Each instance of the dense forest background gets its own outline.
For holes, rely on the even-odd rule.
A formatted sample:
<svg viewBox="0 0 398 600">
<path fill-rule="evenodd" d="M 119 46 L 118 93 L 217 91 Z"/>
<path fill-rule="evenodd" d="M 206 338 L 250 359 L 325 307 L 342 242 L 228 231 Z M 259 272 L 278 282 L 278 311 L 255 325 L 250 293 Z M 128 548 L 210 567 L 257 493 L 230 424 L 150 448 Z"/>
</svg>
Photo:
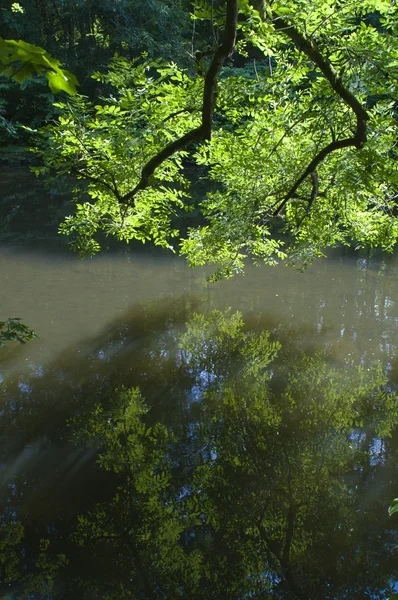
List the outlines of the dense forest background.
<svg viewBox="0 0 398 600">
<path fill-rule="evenodd" d="M 211 22 L 205 12 L 201 13 L 200 4 L 185 0 L 125 0 L 114 2 L 110 0 L 66 0 L 27 0 L 18 4 L 0 0 L 0 31 L 4 39 L 22 40 L 43 48 L 77 77 L 79 83 L 78 92 L 92 101 L 112 93 L 112 88 L 92 77 L 93 73 L 105 71 L 114 55 L 123 56 L 127 61 L 138 58 L 161 59 L 165 62 L 173 62 L 195 77 L 200 61 L 204 71 L 210 59 L 209 49 L 222 39 L 222 27 L 215 21 Z M 27 241 L 56 236 L 58 226 L 70 211 L 72 180 L 59 177 L 52 181 L 50 187 L 30 173 L 27 167 L 41 162 L 28 150 L 38 142 L 34 132 L 44 125 L 55 121 L 61 112 L 56 103 L 67 99 L 67 93 L 52 94 L 45 75 L 37 74 L 21 83 L 0 75 L 0 163 L 7 171 L 3 173 L 3 193 L 0 202 L 0 240 Z M 242 73 L 253 80 L 262 63 L 265 69 L 269 68 L 271 59 L 266 57 L 254 47 L 249 47 L 247 57 L 236 54 L 229 59 L 223 71 L 227 74 Z M 201 197 L 209 186 L 196 178 L 196 196 Z M 191 223 L 190 217 L 196 220 L 197 214 L 182 217 L 183 222 Z M 215 1 L 213 5 L 215 13 L 220 2 Z M 205 57 L 198 62 L 198 54 Z"/>
<path fill-rule="evenodd" d="M 86 0 L 74 1 L 27 0 L 18 5 L 2 0 L 0 4 L 0 32 L 5 39 L 19 39 L 44 48 L 79 78 L 79 92 L 92 100 L 107 92 L 104 85 L 91 77 L 94 72 L 105 69 L 116 53 L 130 59 L 146 54 L 153 58 L 161 57 L 166 61 L 175 61 L 182 67 L 193 70 L 196 64 L 191 50 L 205 49 L 216 33 L 205 20 L 191 21 L 192 2 L 185 0 L 124 0 L 119 2 Z M 28 172 L 26 165 L 35 164 L 35 157 L 26 150 L 36 142 L 26 127 L 36 129 L 55 118 L 60 111 L 54 102 L 67 98 L 65 94 L 52 95 L 45 75 L 37 75 L 21 83 L 4 76 L 0 78 L 0 165 L 11 168 L 3 176 L 3 192 L 0 204 L 0 240 L 26 241 L 56 235 L 57 227 L 69 210 L 70 182 L 61 180 L 52 183 L 51 190 L 43 189 L 43 183 Z"/>
<path fill-rule="evenodd" d="M 0 28 L 4 39 L 20 39 L 44 48 L 77 76 L 80 85 L 79 92 L 93 99 L 105 91 L 98 82 L 91 78 L 92 73 L 105 68 L 116 53 L 130 60 L 145 53 L 152 58 L 162 57 L 165 61 L 173 61 L 184 68 L 195 69 L 193 52 L 204 51 L 217 34 L 207 20 L 191 20 L 192 2 L 185 0 L 124 0 L 116 2 L 109 0 L 66 0 L 26 0 L 21 5 L 23 12 L 11 9 L 11 3 L 3 0 L 0 4 Z M 21 85 L 4 77 L 0 78 L 0 145 L 2 149 L 2 160 L 8 162 L 17 154 L 9 147 L 26 145 L 30 139 L 23 126 L 38 127 L 55 115 L 57 110 L 53 105 L 55 98 L 48 88 L 46 77 L 38 76 L 33 79 L 28 79 Z"/>
</svg>

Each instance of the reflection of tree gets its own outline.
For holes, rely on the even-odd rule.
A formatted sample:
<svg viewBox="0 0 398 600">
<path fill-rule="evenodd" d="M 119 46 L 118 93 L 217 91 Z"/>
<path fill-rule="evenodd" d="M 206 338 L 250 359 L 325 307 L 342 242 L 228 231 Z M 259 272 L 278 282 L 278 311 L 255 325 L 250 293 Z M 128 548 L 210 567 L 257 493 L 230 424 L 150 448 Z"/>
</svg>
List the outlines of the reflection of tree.
<svg viewBox="0 0 398 600">
<path fill-rule="evenodd" d="M 396 401 L 378 367 L 359 368 L 347 363 L 335 363 L 318 353 L 305 353 L 293 343 L 280 347 L 267 332 L 247 330 L 239 315 L 218 311 L 188 318 L 193 306 L 176 303 L 161 310 L 149 306 L 114 327 L 78 354 L 74 349 L 54 362 L 53 369 L 31 381 L 29 394 L 10 379 L 4 383 L 8 398 L 3 411 L 12 440 L 27 431 L 40 440 L 46 435 L 46 452 L 51 452 L 57 476 L 52 480 L 47 468 L 29 464 L 29 475 L 5 477 L 1 490 L 6 508 L 0 527 L 7 541 L 0 549 L 0 596 L 7 598 L 10 583 L 17 581 L 16 593 L 24 589 L 28 598 L 179 598 L 312 598 L 383 598 L 394 569 L 392 546 L 396 543 L 385 508 L 396 494 L 391 483 L 396 477 L 396 448 L 389 437 L 397 421 Z M 99 450 L 99 468 L 93 469 L 92 452 Z M 50 428 L 44 421 L 48 409 L 53 406 Z M 120 390 L 109 400 L 110 390 L 117 385 Z M 71 433 L 77 450 L 66 443 Z M 59 455 L 59 439 L 66 448 Z M 76 469 L 85 460 L 86 469 Z M 62 425 L 68 418 L 69 431 Z M 81 474 L 72 480 L 70 472 Z"/>
<path fill-rule="evenodd" d="M 387 390 L 382 372 L 376 367 L 368 370 L 348 364 L 337 367 L 320 355 L 303 356 L 288 373 L 279 346 L 265 333 L 245 332 L 240 316 L 215 312 L 206 316 L 196 315 L 189 321 L 173 358 L 189 384 L 174 423 L 146 405 L 137 389 L 121 389 L 115 396 L 113 407 L 107 410 L 100 405 L 73 423 L 74 437 L 100 447 L 99 465 L 115 474 L 119 487 L 111 501 L 102 502 L 80 516 L 74 540 L 86 559 L 79 580 L 95 597 L 112 598 L 281 598 L 383 598 L 393 569 L 390 546 L 395 542 L 379 490 L 392 448 L 388 439 L 398 419 L 396 397 Z M 170 361 L 170 353 L 163 352 L 164 360 Z"/>
</svg>

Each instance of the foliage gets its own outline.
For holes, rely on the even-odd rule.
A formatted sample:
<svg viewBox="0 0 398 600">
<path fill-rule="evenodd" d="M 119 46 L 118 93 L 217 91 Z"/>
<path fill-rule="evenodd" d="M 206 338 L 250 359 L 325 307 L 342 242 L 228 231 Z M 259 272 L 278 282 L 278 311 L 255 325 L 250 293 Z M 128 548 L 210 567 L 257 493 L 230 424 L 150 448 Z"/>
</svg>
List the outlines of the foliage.
<svg viewBox="0 0 398 600">
<path fill-rule="evenodd" d="M 71 236 L 73 247 L 83 255 L 93 254 L 100 248 L 94 236 L 100 230 L 121 240 L 139 239 L 142 243 L 150 239 L 156 244 L 170 249 L 170 239 L 179 233 L 171 226 L 171 218 L 178 208 L 184 209 L 183 199 L 187 182 L 180 172 L 183 153 L 171 160 L 163 163 L 156 175 L 157 184 L 137 198 L 134 206 L 120 206 L 118 199 L 136 185 L 139 172 L 154 152 L 188 127 L 198 122 L 200 110 L 201 81 L 191 79 L 174 65 L 166 66 L 159 61 L 129 62 L 120 57 L 114 57 L 107 74 L 94 74 L 96 80 L 118 87 L 119 94 L 94 106 L 80 96 L 68 104 L 57 104 L 63 112 L 56 127 L 50 125 L 45 128 L 45 143 L 41 150 L 34 150 L 43 155 L 46 167 L 33 168 L 37 174 L 43 174 L 54 168 L 63 173 L 71 173 L 89 182 L 88 190 L 91 202 L 78 203 L 76 216 L 67 218 L 60 231 Z M 174 81 L 179 83 L 177 91 Z"/>
<path fill-rule="evenodd" d="M 0 546 L 0 567 L 1 581 L 9 582 L 17 580 L 20 574 L 20 564 L 21 560 L 18 546 L 23 537 L 23 528 L 21 524 L 17 522 L 8 522 L 3 515 L 0 524 L 1 537 Z"/>
<path fill-rule="evenodd" d="M 123 51 L 131 58 L 146 50 L 153 57 L 161 56 L 169 60 L 187 61 L 188 57 L 187 50 L 191 36 L 189 20 L 189 2 L 185 0 L 159 0 L 137 1 L 123 0 L 116 3 L 105 0 L 83 2 L 42 0 L 39 4 L 32 0 L 25 0 L 23 4 L 23 13 L 15 10 L 16 3 L 0 11 L 0 22 L 4 38 L 23 39 L 31 43 L 45 48 L 51 54 L 64 62 L 73 73 L 83 80 L 84 92 L 91 91 L 88 75 L 100 66 L 107 63 L 114 53 Z"/>
<path fill-rule="evenodd" d="M 0 530 L 3 535 L 0 544 L 0 580 L 2 584 L 15 585 L 16 581 L 22 588 L 22 593 L 18 594 L 18 599 L 22 600 L 34 597 L 39 593 L 41 598 L 49 598 L 53 591 L 58 572 L 67 565 L 68 561 L 64 554 L 59 554 L 54 557 L 50 555 L 50 541 L 46 539 L 40 539 L 36 557 L 29 576 L 25 575 L 23 561 L 21 560 L 20 545 L 24 537 L 24 528 L 19 521 L 8 522 L 2 519 Z M 10 600 L 16 597 L 11 594 L 2 595 L 2 600 Z"/>
<path fill-rule="evenodd" d="M 47 79 L 49 87 L 54 94 L 63 91 L 73 95 L 77 93 L 76 86 L 78 82 L 75 76 L 67 70 L 61 68 L 61 63 L 53 57 L 41 47 L 30 44 L 21 40 L 6 40 L 0 37 L 0 75 L 4 75 L 13 79 L 21 84 L 25 79 L 30 78 L 36 73 L 41 74 L 43 72 Z"/>
<path fill-rule="evenodd" d="M 395 499 L 394 499 L 390 506 L 388 510 L 390 516 L 391 516 L 395 513 L 398 512 L 398 498 L 397 498 Z"/>
<path fill-rule="evenodd" d="M 248 44 L 256 45 L 270 60 L 266 69 L 256 70 L 256 77 L 231 72 L 220 78 L 216 87 L 212 138 L 191 149 L 196 162 L 216 185 L 199 206 L 207 223 L 190 231 L 180 248 L 193 266 L 211 262 L 218 266 L 215 277 L 228 276 L 243 269 L 246 256 L 272 264 L 282 257 L 304 266 L 323 253 L 323 248 L 339 244 L 377 247 L 392 252 L 398 237 L 396 206 L 398 174 L 396 156 L 396 95 L 398 38 L 394 28 L 398 10 L 394 2 L 370 0 L 365 2 L 311 3 L 291 0 L 280 5 L 275 2 L 263 21 L 247 2 L 241 3 L 238 50 L 247 55 Z M 174 211 L 190 205 L 181 189 L 181 158 L 186 153 L 179 151 L 159 164 L 145 189 L 138 187 L 143 172 L 165 148 L 176 143 L 200 124 L 204 78 L 200 70 L 195 77 L 174 65 L 166 66 L 147 60 L 131 63 L 118 57 L 111 63 L 109 71 L 94 78 L 114 87 L 112 95 L 94 104 L 82 98 L 60 108 L 64 113 L 57 124 L 48 126 L 43 133 L 46 144 L 41 151 L 44 168 L 73 173 L 89 181 L 91 201 L 78 205 L 76 214 L 60 228 L 63 233 L 72 234 L 72 245 L 85 255 L 99 250 L 98 231 L 127 241 L 133 238 L 168 245 L 177 232 L 168 223 Z M 278 11 L 294 30 L 289 41 L 283 31 Z M 366 121 L 366 142 L 355 137 Z M 200 19 L 211 17 L 205 4 Z M 376 25 L 368 16 L 377 11 Z M 216 19 L 224 20 L 222 9 Z"/>
<path fill-rule="evenodd" d="M 387 499 L 395 498 L 397 399 L 381 369 L 359 350 L 362 367 L 339 356 L 316 353 L 307 340 L 298 342 L 291 329 L 282 348 L 275 336 L 258 327 L 257 315 L 253 315 L 252 327 L 233 311 L 216 311 L 192 315 L 192 300 L 150 303 L 109 325 L 101 335 L 56 357 L 40 377 L 32 376 L 30 393 L 19 389 L 19 373 L 5 381 L 4 416 L 12 453 L 19 430 L 33 432 L 39 444 L 48 430 L 43 414 L 49 413 L 55 430 L 47 432 L 51 467 L 45 470 L 34 461 L 18 470 L 8 469 L 0 492 L 9 517 L 1 536 L 9 541 L 3 565 L 8 565 L 11 574 L 5 583 L 0 574 L 0 595 L 16 597 L 30 589 L 30 597 L 45 597 L 45 584 L 55 567 L 50 598 L 171 599 L 182 597 L 190 600 L 263 598 L 267 600 L 289 600 L 296 596 L 315 600 L 384 599 L 393 593 L 391 576 L 395 571 L 396 529 L 386 510 Z M 41 538 L 49 539 L 45 561 L 38 564 Z M 18 538 L 12 524 L 18 520 L 24 527 L 23 539 Z M 59 562 L 60 554 L 70 559 L 68 564 Z M 89 373 L 81 378 L 86 363 Z M 13 568 L 13 557 L 21 560 Z"/>
<path fill-rule="evenodd" d="M 239 313 L 215 311 L 205 315 L 193 315 L 179 339 L 175 359 L 192 383 L 180 416 L 167 425 L 150 415 L 157 409 L 145 402 L 137 388 L 116 390 L 111 408 L 99 404 L 87 415 L 71 421 L 75 441 L 99 448 L 99 465 L 117 475 L 118 489 L 113 498 L 80 515 L 74 541 L 85 553 L 103 556 L 104 576 L 84 581 L 87 589 L 110 598 L 127 597 L 133 592 L 137 598 L 165 597 L 208 598 L 335 598 L 355 590 L 355 573 L 360 575 L 359 587 L 369 599 L 388 585 L 388 576 L 370 568 L 369 554 L 361 554 L 363 527 L 370 527 L 365 510 L 358 510 L 364 484 L 363 473 L 371 467 L 373 443 L 389 437 L 398 421 L 396 396 L 386 389 L 386 379 L 379 368 L 365 369 L 349 364 L 334 366 L 321 355 L 303 356 L 291 373 L 287 373 L 281 390 L 275 392 L 274 377 L 280 382 L 284 364 L 281 346 L 267 333 L 246 331 Z M 342 552 L 333 544 L 342 544 L 348 553 L 332 567 L 331 561 Z"/>
<path fill-rule="evenodd" d="M 12 12 L 16 13 L 20 13 L 23 14 L 24 12 L 23 8 L 19 3 L 15 2 L 11 4 L 11 8 Z"/>
<path fill-rule="evenodd" d="M 31 340 L 37 336 L 32 329 L 22 323 L 20 318 L 14 317 L 12 318 L 8 318 L 5 322 L 0 321 L 0 347 L 4 347 L 6 342 L 13 341 L 17 341 L 23 344 Z"/>
<path fill-rule="evenodd" d="M 90 74 L 107 64 L 115 52 L 122 53 L 130 58 L 138 56 L 144 51 L 154 58 L 161 56 L 167 60 L 177 60 L 181 64 L 187 65 L 191 63 L 190 54 L 192 33 L 189 18 L 190 1 L 186 0 L 122 0 L 116 3 L 109 0 L 88 1 L 82 2 L 53 0 L 24 0 L 22 8 L 18 3 L 3 3 L 0 12 L 0 27 L 3 38 L 28 42 L 32 45 L 47 49 L 47 53 L 67 66 L 68 72 L 72 72 L 79 79 L 81 92 L 95 99 L 104 89 L 90 78 Z M 53 118 L 52 104 L 54 100 L 51 94 L 45 95 L 46 76 L 35 74 L 21 94 L 18 83 L 11 87 L 1 86 L 1 106 L 4 111 L 4 118 L 16 132 L 11 141 L 3 129 L 5 140 L 0 139 L 0 143 L 17 143 L 25 146 L 32 143 L 22 126 L 36 128 Z M 65 80 L 59 79 L 57 83 L 64 85 Z M 195 27 L 199 34 L 202 27 Z"/>
<path fill-rule="evenodd" d="M 19 39 L 5 39 L 1 37 L 0 42 L 0 74 L 12 80 L 7 82 L 3 77 L 0 83 L 1 96 L 0 101 L 0 144 L 18 143 L 26 145 L 28 136 L 22 127 L 28 124 L 32 127 L 42 125 L 44 121 L 53 116 L 53 112 L 51 106 L 54 100 L 53 94 L 63 91 L 69 94 L 76 94 L 78 81 L 74 75 L 61 67 L 61 63 L 42 47 L 28 43 Z M 17 18 L 26 13 L 20 3 L 12 3 L 10 11 L 3 8 L 0 12 L 3 30 L 9 29 L 15 37 L 25 37 L 26 32 L 26 18 Z M 49 86 L 51 93 L 45 91 L 42 86 Z"/>
</svg>

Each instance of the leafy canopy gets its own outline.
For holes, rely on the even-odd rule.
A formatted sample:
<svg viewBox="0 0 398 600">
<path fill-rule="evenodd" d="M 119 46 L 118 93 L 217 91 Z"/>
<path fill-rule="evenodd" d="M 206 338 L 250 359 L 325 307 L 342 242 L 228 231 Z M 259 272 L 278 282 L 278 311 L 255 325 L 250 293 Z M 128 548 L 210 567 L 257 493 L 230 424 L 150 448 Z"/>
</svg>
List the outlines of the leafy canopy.
<svg viewBox="0 0 398 600">
<path fill-rule="evenodd" d="M 94 236 L 100 230 L 121 240 L 139 239 L 143 242 L 150 240 L 161 246 L 170 247 L 170 239 L 179 233 L 169 221 L 178 208 L 184 209 L 183 199 L 188 183 L 181 171 L 183 152 L 162 164 L 153 178 L 154 185 L 138 196 L 133 207 L 123 206 L 118 200 L 137 184 L 140 171 L 151 156 L 171 140 L 199 122 L 202 82 L 198 79 L 192 79 L 175 65 L 164 65 L 159 61 L 129 62 L 117 56 L 111 62 L 108 74 L 95 73 L 94 78 L 115 88 L 117 92 L 115 97 L 107 98 L 94 105 L 82 96 L 75 97 L 69 104 L 61 103 L 57 105 L 63 112 L 55 126 L 51 125 L 44 129 L 44 144 L 39 149 L 46 166 L 34 169 L 39 175 L 54 167 L 58 172 L 71 173 L 89 182 L 90 202 L 78 203 L 76 217 L 68 217 L 60 230 L 72 236 L 72 246 L 84 254 L 92 254 L 101 249 Z"/>
<path fill-rule="evenodd" d="M 207 53 L 195 53 L 200 63 L 196 73 L 145 59 L 131 62 L 116 56 L 106 73 L 96 73 L 93 77 L 111 87 L 111 93 L 93 103 L 80 96 L 61 106 L 62 116 L 42 132 L 41 154 L 43 166 L 36 169 L 37 174 L 52 171 L 74 174 L 88 182 L 88 196 L 78 202 L 76 213 L 61 226 L 61 232 L 71 236 L 71 245 L 85 256 L 100 250 L 100 232 L 114 236 L 119 240 L 150 240 L 167 248 L 179 233 L 172 223 L 173 216 L 193 207 L 190 191 L 182 170 L 187 154 L 212 183 L 211 190 L 197 206 L 205 220 L 180 240 L 180 249 L 194 267 L 209 262 L 217 264 L 216 278 L 241 271 L 248 254 L 257 262 L 273 263 L 282 258 L 305 265 L 323 254 L 323 249 L 337 244 L 378 247 L 391 252 L 398 238 L 397 214 L 398 180 L 396 145 L 396 95 L 398 76 L 398 8 L 393 0 L 336 1 L 291 0 L 267 4 L 259 13 L 247 0 L 239 2 L 239 20 L 233 12 L 235 1 L 227 0 L 213 13 L 208 2 L 199 2 L 194 19 L 210 19 L 221 28 L 225 26 L 223 44 L 235 36 L 235 52 L 224 71 L 218 71 L 226 63 L 222 43 Z M 262 51 L 265 58 L 255 65 L 251 76 L 247 69 L 231 68 L 238 53 L 247 61 L 253 45 Z M 205 128 L 211 120 L 211 132 Z"/>
</svg>

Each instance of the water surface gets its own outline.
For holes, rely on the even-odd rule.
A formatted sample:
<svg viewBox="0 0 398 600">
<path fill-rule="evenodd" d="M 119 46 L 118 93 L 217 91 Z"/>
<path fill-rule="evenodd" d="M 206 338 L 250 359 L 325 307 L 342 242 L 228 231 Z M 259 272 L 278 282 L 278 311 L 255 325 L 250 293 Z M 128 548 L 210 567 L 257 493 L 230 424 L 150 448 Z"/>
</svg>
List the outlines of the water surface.
<svg viewBox="0 0 398 600">
<path fill-rule="evenodd" d="M 30 598 L 282 598 L 387 598 L 396 581 L 396 531 L 386 509 L 397 494 L 397 404 L 394 394 L 398 381 L 398 258 L 335 253 L 302 274 L 285 267 L 248 269 L 246 275 L 215 284 L 206 284 L 206 271 L 192 271 L 179 258 L 155 252 L 113 252 L 82 261 L 64 250 L 44 243 L 33 248 L 9 244 L 0 248 L 0 302 L 2 317 L 21 316 L 40 336 L 25 346 L 10 345 L 0 353 L 0 407 L 2 528 L 7 543 L 1 549 L 0 592 L 4 598 L 15 598 L 21 593 Z"/>
</svg>

